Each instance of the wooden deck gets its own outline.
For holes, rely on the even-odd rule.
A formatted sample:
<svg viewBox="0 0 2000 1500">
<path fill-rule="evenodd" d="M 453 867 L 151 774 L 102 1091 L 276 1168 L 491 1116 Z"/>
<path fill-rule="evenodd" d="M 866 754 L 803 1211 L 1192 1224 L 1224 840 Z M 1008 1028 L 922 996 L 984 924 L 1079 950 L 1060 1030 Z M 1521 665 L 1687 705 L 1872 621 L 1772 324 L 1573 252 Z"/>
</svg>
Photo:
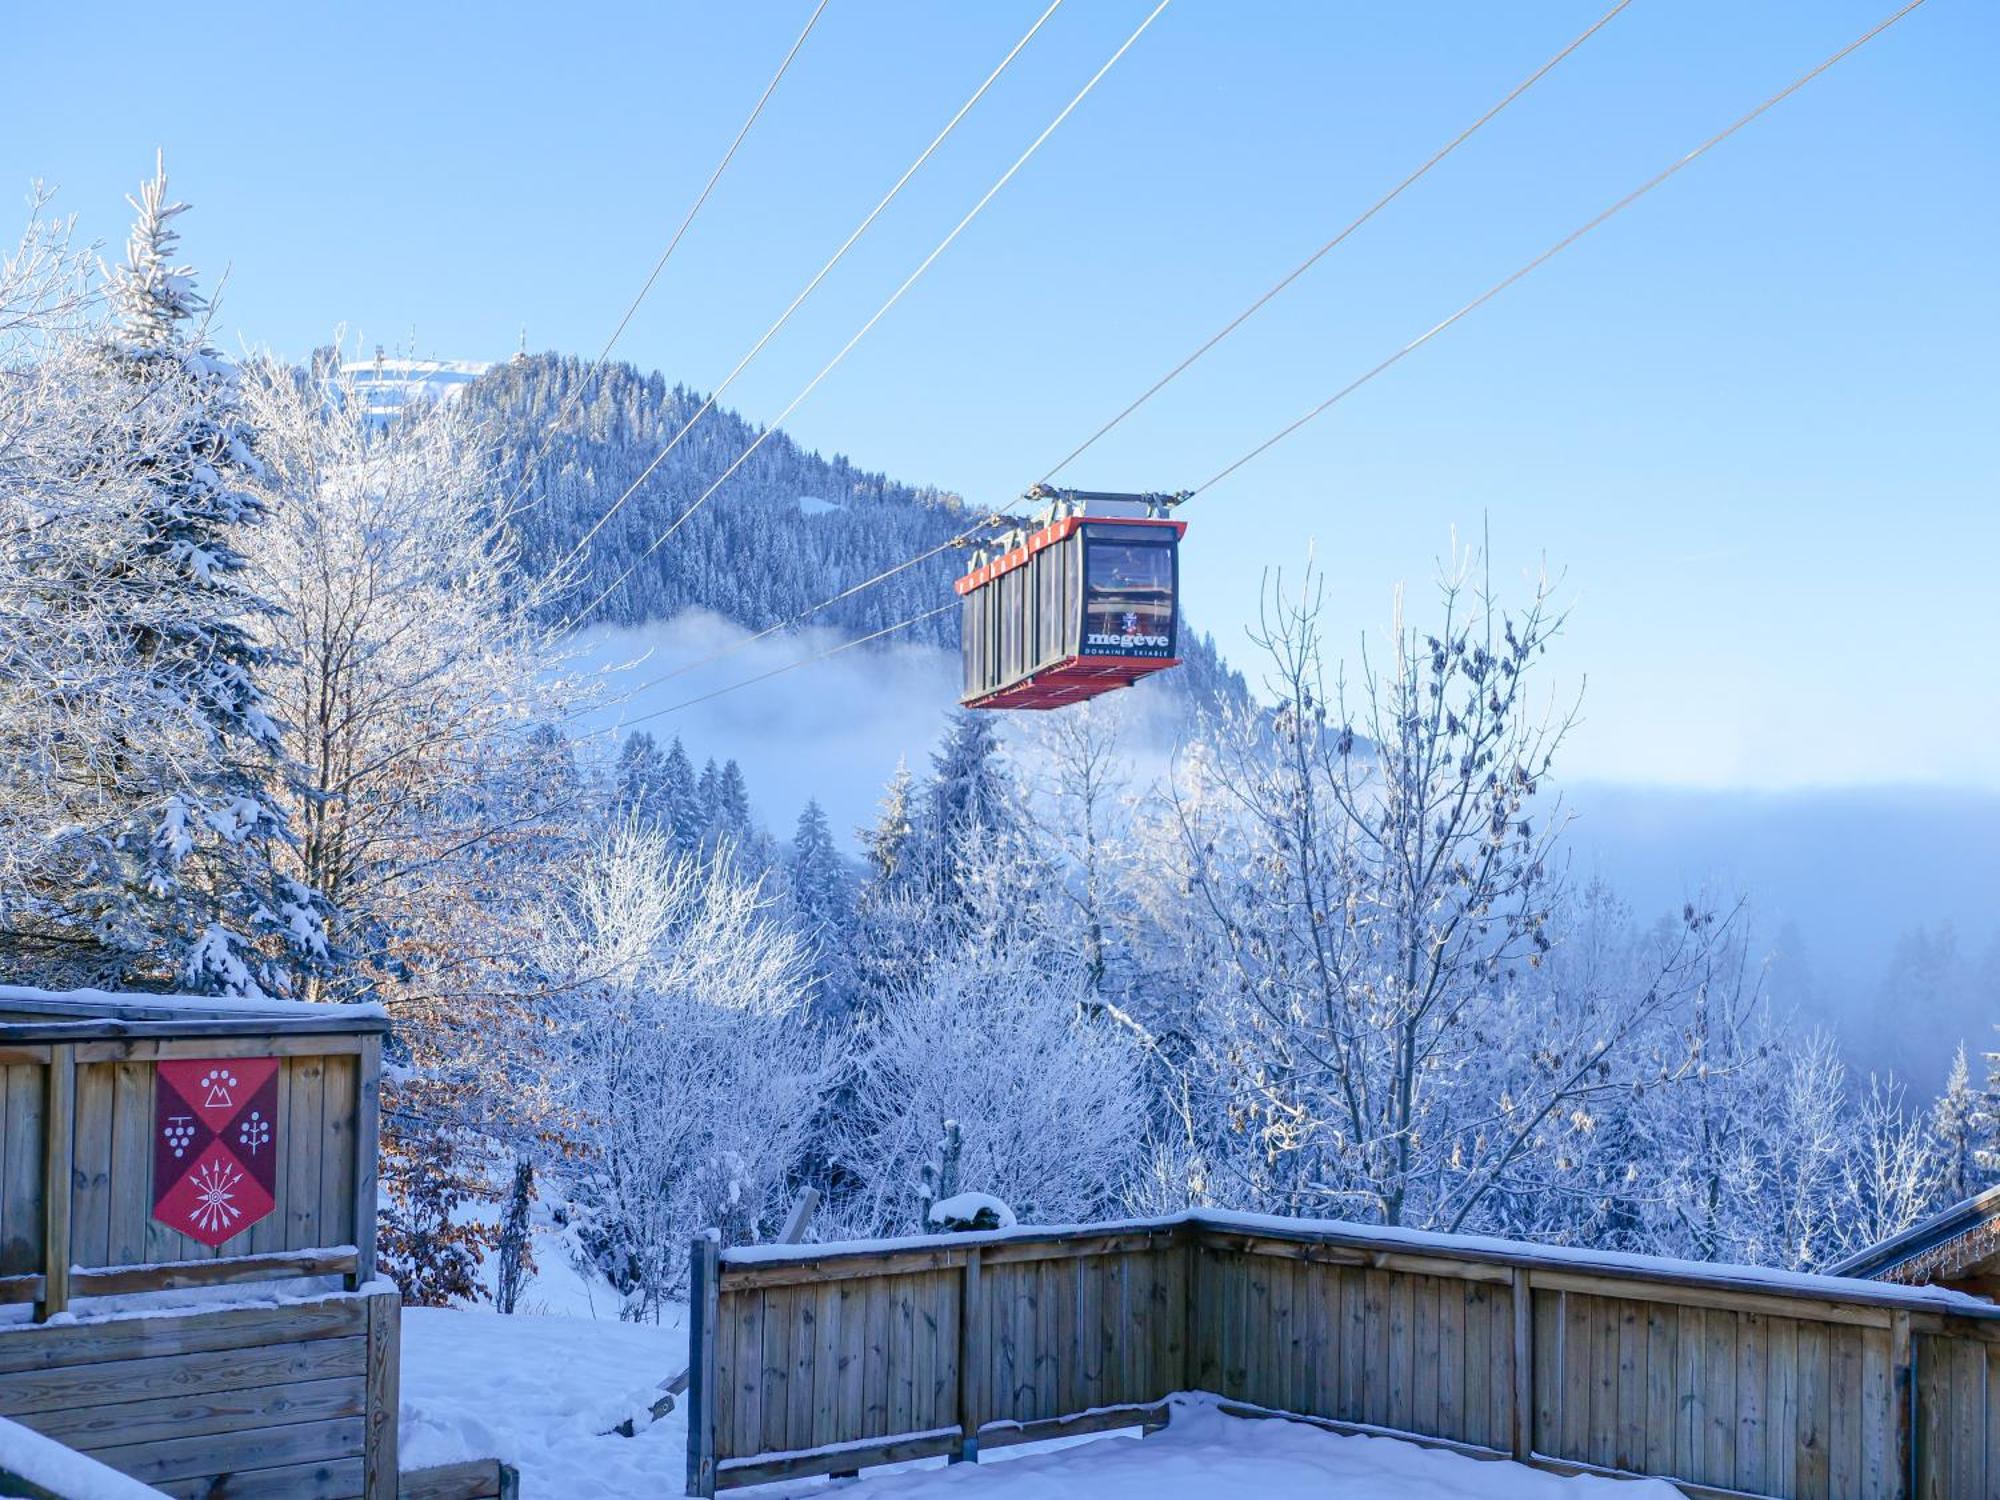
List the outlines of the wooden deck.
<svg viewBox="0 0 2000 1500">
<path fill-rule="evenodd" d="M 1243 1414 L 1293 1414 L 1344 1430 L 1389 1431 L 1464 1452 L 1558 1471 L 1668 1477 L 1693 1497 L 1762 1496 L 1777 1500 L 1954 1500 L 2000 1495 L 2000 1308 L 1874 1283 L 1584 1255 L 1492 1241 L 1410 1236 L 1346 1225 L 1239 1220 L 1197 1213 L 1155 1223 L 780 1253 L 721 1253 L 710 1238 L 696 1241 L 688 1493 L 939 1454 L 973 1458 L 982 1444 L 1051 1434 L 1080 1419 L 1126 1426 L 1157 1417 L 1158 1402 L 1177 1389 L 1206 1389 Z"/>
<path fill-rule="evenodd" d="M 172 1496 L 394 1497 L 398 1491 L 396 1435 L 399 1297 L 374 1277 L 378 1090 L 385 1020 L 365 1010 L 113 997 L 38 996 L 10 990 L 0 1001 L 0 1299 L 19 1321 L 0 1324 L 0 1414 Z M 163 1063 L 275 1059 L 274 1112 L 271 1211 L 214 1247 L 156 1218 L 156 1097 Z"/>
</svg>

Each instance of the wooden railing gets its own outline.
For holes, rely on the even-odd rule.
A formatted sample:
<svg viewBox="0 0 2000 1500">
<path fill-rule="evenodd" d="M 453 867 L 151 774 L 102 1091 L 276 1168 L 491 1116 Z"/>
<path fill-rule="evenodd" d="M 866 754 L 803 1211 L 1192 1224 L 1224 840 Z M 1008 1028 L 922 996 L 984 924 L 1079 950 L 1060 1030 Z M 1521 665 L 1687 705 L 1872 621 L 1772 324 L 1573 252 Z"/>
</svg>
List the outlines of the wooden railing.
<svg viewBox="0 0 2000 1500">
<path fill-rule="evenodd" d="M 0 990 L 0 1302 L 33 1302 L 38 1320 L 64 1309 L 73 1297 L 338 1273 L 357 1286 L 374 1276 L 379 1064 L 387 1023 L 377 1012 L 339 1007 L 149 1000 L 136 996 L 78 997 Z M 155 1067 L 174 1058 L 279 1057 L 276 1209 L 232 1239 L 213 1249 L 153 1218 Z"/>
<path fill-rule="evenodd" d="M 1163 1398 L 1180 1389 L 1210 1391 L 1240 1415 L 1289 1414 L 1342 1430 L 1387 1430 L 1483 1457 L 1513 1459 L 1556 1471 L 1662 1476 L 1695 1496 L 1765 1496 L 1780 1500 L 1951 1500 L 2000 1493 L 2000 1308 L 1945 1292 L 1325 1223 L 1198 1213 L 1157 1221 L 1079 1229 L 979 1234 L 879 1244 L 722 1252 L 711 1235 L 695 1241 L 688 1493 L 926 1456 L 976 1458 L 981 1445 L 1160 1420 Z"/>
</svg>

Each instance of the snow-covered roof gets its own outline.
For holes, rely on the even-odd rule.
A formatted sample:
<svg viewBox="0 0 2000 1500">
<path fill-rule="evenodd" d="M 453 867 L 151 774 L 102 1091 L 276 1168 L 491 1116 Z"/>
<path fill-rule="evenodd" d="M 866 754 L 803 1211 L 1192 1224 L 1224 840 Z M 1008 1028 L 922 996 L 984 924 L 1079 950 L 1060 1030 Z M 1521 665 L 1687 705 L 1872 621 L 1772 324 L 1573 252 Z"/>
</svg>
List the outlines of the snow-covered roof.
<svg viewBox="0 0 2000 1500">
<path fill-rule="evenodd" d="M 1837 1276 L 1888 1279 L 1909 1283 L 1957 1273 L 1976 1263 L 2000 1255 L 2000 1187 L 1995 1187 L 1951 1206 L 1837 1263 L 1829 1271 Z"/>
</svg>

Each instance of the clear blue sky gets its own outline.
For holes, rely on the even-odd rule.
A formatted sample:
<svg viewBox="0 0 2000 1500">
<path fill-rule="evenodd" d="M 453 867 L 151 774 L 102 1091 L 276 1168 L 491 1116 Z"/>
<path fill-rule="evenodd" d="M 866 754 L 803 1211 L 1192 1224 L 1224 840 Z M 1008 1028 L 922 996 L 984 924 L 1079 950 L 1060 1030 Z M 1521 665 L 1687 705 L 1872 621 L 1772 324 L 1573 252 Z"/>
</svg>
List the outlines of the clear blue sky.
<svg viewBox="0 0 2000 1500">
<path fill-rule="evenodd" d="M 2000 11 L 1973 0 L 1933 0 L 1827 77 L 1189 510 L 1188 610 L 1241 659 L 1263 569 L 1318 549 L 1339 642 L 1381 629 L 1401 580 L 1420 619 L 1433 557 L 1487 520 L 1504 579 L 1548 557 L 1576 608 L 1557 671 L 1590 682 L 1572 775 L 1768 787 L 1915 779 L 2000 787 L 2000 627 L 1995 627 L 2000 415 Z M 807 12 L 807 0 L 753 4 L 206 6 L 198 22 L 160 25 L 156 7 L 30 5 L 11 20 L 0 181 L 53 180 L 90 235 L 120 239 L 126 192 L 165 147 L 193 258 L 211 276 L 228 265 L 224 333 L 299 354 L 334 330 L 449 357 L 505 357 L 525 323 L 530 348 L 595 352 Z M 1240 306 L 1590 21 L 1597 0 L 1406 5 L 1177 0 L 1102 87 L 790 424 L 801 439 L 905 478 L 1003 502 Z M 1207 475 L 1875 21 L 1887 0 L 1639 0 L 1531 94 L 1072 472 L 1079 485 L 1172 488 Z M 619 351 L 699 387 L 714 383 L 1025 27 L 1041 3 L 837 0 Z M 1072 0 L 730 399 L 753 418 L 775 414 L 1136 23 L 1148 0 Z"/>
</svg>

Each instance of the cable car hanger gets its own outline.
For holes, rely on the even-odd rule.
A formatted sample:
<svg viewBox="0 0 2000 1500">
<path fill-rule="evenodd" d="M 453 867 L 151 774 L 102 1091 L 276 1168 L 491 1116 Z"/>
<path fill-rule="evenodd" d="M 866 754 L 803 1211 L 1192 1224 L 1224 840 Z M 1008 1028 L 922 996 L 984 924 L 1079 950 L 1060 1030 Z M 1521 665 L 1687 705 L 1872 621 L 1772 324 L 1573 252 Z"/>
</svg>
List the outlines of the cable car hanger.
<svg viewBox="0 0 2000 1500">
<path fill-rule="evenodd" d="M 963 705 L 974 709 L 1044 709 L 1061 707 L 1135 684 L 1143 677 L 1178 666 L 1178 546 L 1186 526 L 1169 515 L 1189 493 L 1081 491 L 1036 484 L 1022 498 L 1038 507 L 1029 518 L 995 515 L 988 524 L 1006 525 L 1006 532 L 977 544 L 965 574 L 954 586 L 962 602 Z"/>
</svg>

